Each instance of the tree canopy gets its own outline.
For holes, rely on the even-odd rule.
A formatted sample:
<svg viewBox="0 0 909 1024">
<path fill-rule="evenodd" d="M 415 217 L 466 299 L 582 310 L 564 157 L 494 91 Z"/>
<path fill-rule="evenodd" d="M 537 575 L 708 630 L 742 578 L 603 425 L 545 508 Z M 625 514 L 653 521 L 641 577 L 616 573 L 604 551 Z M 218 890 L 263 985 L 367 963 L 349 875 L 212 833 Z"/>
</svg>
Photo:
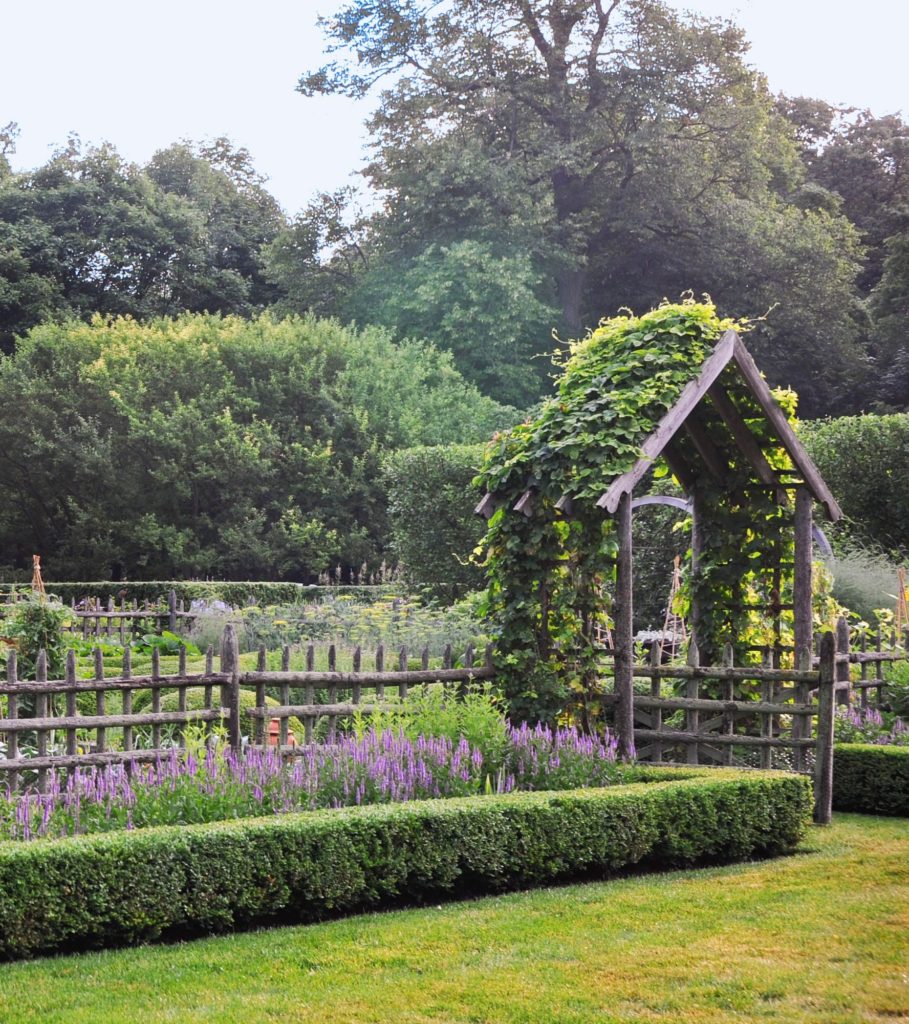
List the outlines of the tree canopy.
<svg viewBox="0 0 909 1024">
<path fill-rule="evenodd" d="M 15 354 L 0 360 L 0 481 L 5 499 L 0 515 L 0 540 L 8 563 L 23 565 L 37 551 L 55 578 L 168 578 L 173 575 L 310 580 L 329 566 L 377 566 L 384 556 L 387 532 L 385 492 L 379 478 L 382 452 L 421 444 L 480 441 L 515 416 L 466 384 L 451 365 L 450 357 L 417 342 L 398 345 L 380 328 L 353 331 L 331 321 L 186 315 L 140 325 L 127 317 L 36 327 L 21 341 Z"/>
<path fill-rule="evenodd" d="M 458 0 L 442 5 L 412 0 L 352 0 L 323 23 L 336 58 L 300 79 L 301 92 L 361 95 L 383 81 L 387 86 L 369 123 L 374 153 L 364 173 L 386 202 L 371 224 L 372 263 L 365 277 L 398 282 L 403 303 L 390 291 L 404 322 L 413 266 L 427 266 L 466 242 L 485 246 L 490 259 L 528 261 L 527 285 L 535 283 L 538 301 L 558 306 L 551 325 L 576 337 L 620 306 L 644 308 L 689 289 L 710 293 L 720 306 L 738 314 L 760 315 L 777 302 L 780 307 L 755 344 L 775 380 L 799 386 L 809 407 L 821 408 L 865 368 L 857 343 L 853 287 L 861 256 L 856 233 L 837 209 L 794 202 L 806 175 L 791 125 L 780 113 L 761 76 L 747 64 L 744 34 L 730 22 L 678 14 L 659 0 L 478 0 Z M 545 340 L 530 323 L 515 351 L 545 350 Z M 481 329 L 476 339 L 495 361 L 494 336 Z M 477 306 L 490 302 L 481 288 Z M 467 373 L 465 355 L 455 354 Z"/>
<path fill-rule="evenodd" d="M 145 317 L 191 310 L 251 315 L 264 309 L 277 295 L 262 275 L 260 250 L 284 224 L 283 214 L 251 167 L 249 154 L 222 139 L 201 148 L 182 142 L 155 154 L 146 168 L 125 162 L 111 145 L 83 148 L 76 137 L 42 166 L 31 172 L 0 174 L 0 343 L 9 352 L 15 336 L 46 320 L 103 313 Z"/>
</svg>

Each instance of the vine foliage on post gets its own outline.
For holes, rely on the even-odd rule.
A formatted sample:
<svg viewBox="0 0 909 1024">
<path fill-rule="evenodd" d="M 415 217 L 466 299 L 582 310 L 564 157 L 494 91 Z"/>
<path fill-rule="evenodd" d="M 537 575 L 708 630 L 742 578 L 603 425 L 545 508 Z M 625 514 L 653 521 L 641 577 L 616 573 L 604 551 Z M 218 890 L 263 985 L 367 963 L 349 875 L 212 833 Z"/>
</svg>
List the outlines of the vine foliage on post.
<svg viewBox="0 0 909 1024">
<path fill-rule="evenodd" d="M 486 611 L 496 624 L 498 670 L 503 677 L 513 717 L 551 721 L 571 708 L 592 728 L 598 717 L 595 627 L 609 618 L 608 589 L 615 576 L 617 537 L 614 523 L 595 503 L 613 479 L 629 470 L 639 457 L 641 444 L 700 369 L 715 342 L 730 328 L 740 330 L 747 326 L 719 317 L 712 303 L 667 304 L 640 317 L 625 315 L 606 321 L 587 338 L 570 346 L 554 397 L 546 402 L 539 416 L 493 438 L 477 482 L 486 487 L 495 506 L 486 537 L 488 584 Z"/>
</svg>

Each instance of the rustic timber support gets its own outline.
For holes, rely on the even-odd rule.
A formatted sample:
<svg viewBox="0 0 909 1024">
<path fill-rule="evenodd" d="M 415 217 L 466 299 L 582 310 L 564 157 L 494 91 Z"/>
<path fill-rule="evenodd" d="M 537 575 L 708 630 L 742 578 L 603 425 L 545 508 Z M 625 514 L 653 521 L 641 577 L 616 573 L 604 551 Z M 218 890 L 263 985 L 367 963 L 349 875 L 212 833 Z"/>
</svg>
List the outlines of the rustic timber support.
<svg viewBox="0 0 909 1024">
<path fill-rule="evenodd" d="M 232 624 L 227 624 L 222 637 L 220 651 L 220 673 L 228 678 L 221 686 L 221 705 L 228 710 L 228 741 L 232 750 L 239 752 L 242 742 L 240 715 L 240 693 L 239 648 L 237 635 Z"/>
<path fill-rule="evenodd" d="M 618 699 L 615 711 L 615 727 L 619 742 L 618 752 L 620 757 L 627 760 L 634 759 L 633 676 L 633 603 L 632 593 L 633 571 L 631 491 L 621 494 L 618 504 L 616 519 L 619 547 L 617 565 L 615 602 L 615 693 Z"/>
<path fill-rule="evenodd" d="M 814 820 L 817 824 L 829 824 L 832 818 L 834 735 L 834 696 L 837 644 L 834 634 L 824 633 L 821 642 L 818 691 L 818 706 L 817 737 L 815 757 L 814 790 L 815 799 Z"/>
<path fill-rule="evenodd" d="M 837 653 L 846 655 L 845 659 L 837 659 L 835 672 L 836 688 L 836 703 L 843 705 L 849 705 L 851 700 L 850 683 L 850 663 L 849 659 L 850 643 L 850 630 L 845 617 L 840 616 L 836 624 L 836 643 Z"/>
</svg>

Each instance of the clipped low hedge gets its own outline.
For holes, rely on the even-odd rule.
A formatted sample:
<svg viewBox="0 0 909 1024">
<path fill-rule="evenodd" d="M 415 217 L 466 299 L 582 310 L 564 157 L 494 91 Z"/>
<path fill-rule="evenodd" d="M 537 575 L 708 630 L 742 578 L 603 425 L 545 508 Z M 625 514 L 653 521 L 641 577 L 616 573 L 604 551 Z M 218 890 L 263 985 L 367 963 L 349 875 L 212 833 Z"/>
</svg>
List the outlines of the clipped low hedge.
<svg viewBox="0 0 909 1024">
<path fill-rule="evenodd" d="M 781 853 L 796 846 L 810 817 L 811 799 L 809 781 L 796 775 L 733 771 L 656 769 L 643 774 L 650 782 L 599 790 L 529 793 L 373 806 L 190 826 L 167 827 L 55 840 L 0 844 L 0 956 L 10 959 L 59 949 L 97 947 L 220 931 L 267 921 L 299 922 L 386 905 L 534 885 L 574 876 L 602 875 L 639 863 L 668 866 Z"/>
<path fill-rule="evenodd" d="M 171 589 L 175 592 L 178 600 L 184 600 L 187 604 L 196 599 L 223 601 L 232 607 L 261 606 L 317 602 L 329 596 L 343 595 L 349 599 L 360 602 L 370 602 L 401 593 L 401 588 L 387 584 L 372 586 L 329 586 L 294 583 L 247 581 L 142 581 L 134 582 L 95 581 L 91 582 L 50 582 L 46 584 L 47 591 L 67 603 L 89 597 L 106 603 L 108 599 L 159 603 L 166 607 Z"/>
<path fill-rule="evenodd" d="M 833 806 L 835 810 L 892 816 L 909 816 L 909 747 L 857 744 L 837 744 L 834 749 L 833 782 Z"/>
</svg>

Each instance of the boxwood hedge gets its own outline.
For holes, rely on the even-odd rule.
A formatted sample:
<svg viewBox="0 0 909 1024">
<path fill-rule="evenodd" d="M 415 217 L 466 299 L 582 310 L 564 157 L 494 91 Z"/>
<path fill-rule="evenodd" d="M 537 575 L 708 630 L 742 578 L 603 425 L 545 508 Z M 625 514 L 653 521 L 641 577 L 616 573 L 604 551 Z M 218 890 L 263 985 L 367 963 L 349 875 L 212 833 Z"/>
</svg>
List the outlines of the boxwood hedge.
<svg viewBox="0 0 909 1024">
<path fill-rule="evenodd" d="M 654 769 L 643 774 L 650 782 L 599 790 L 529 793 L 361 807 L 256 819 L 0 845 L 0 956 L 8 959 L 61 949 L 97 947 L 219 931 L 268 921 L 303 922 L 342 912 L 534 885 L 571 877 L 602 876 L 636 864 L 662 867 L 778 854 L 795 846 L 810 819 L 810 787 L 807 779 L 792 775 L 738 771 Z"/>
<path fill-rule="evenodd" d="M 833 806 L 835 810 L 894 816 L 909 816 L 909 747 L 856 744 L 837 744 L 834 750 L 833 783 Z"/>
<path fill-rule="evenodd" d="M 116 582 L 112 581 L 65 582 L 47 582 L 47 590 L 66 603 L 88 597 L 106 603 L 108 599 L 157 603 L 166 608 L 170 592 L 174 591 L 178 600 L 184 600 L 188 604 L 197 599 L 208 601 L 219 600 L 233 607 L 262 606 L 303 603 L 317 603 L 325 598 L 342 594 L 350 600 L 366 603 L 401 594 L 401 588 L 385 584 L 370 586 L 331 586 L 261 581 L 165 581 Z M 0 588 L 7 592 L 13 585 Z"/>
</svg>

